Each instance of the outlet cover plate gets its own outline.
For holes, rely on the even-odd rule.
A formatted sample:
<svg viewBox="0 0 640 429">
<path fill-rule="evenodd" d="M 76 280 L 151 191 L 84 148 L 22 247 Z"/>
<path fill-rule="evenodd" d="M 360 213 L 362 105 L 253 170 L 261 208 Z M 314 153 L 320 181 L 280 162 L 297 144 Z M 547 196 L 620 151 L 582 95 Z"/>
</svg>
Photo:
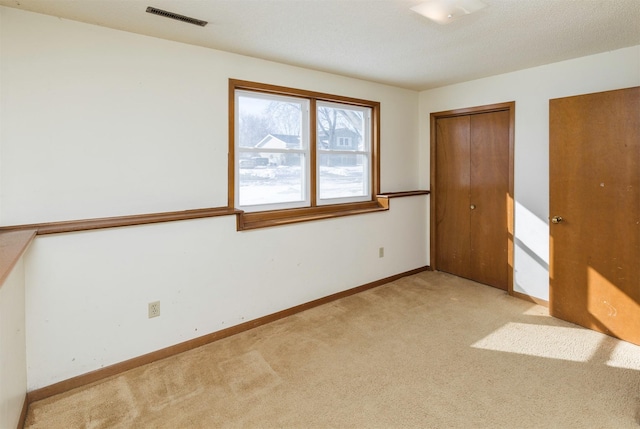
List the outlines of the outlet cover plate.
<svg viewBox="0 0 640 429">
<path fill-rule="evenodd" d="M 149 318 L 158 317 L 160 316 L 160 301 L 156 301 L 154 302 L 150 302 L 148 305 L 148 316 Z"/>
</svg>

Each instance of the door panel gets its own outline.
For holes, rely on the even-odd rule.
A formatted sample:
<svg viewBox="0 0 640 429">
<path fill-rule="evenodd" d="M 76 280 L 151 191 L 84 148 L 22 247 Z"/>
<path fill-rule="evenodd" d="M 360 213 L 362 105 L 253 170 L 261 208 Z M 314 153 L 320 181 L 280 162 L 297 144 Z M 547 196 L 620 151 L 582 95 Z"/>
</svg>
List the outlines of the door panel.
<svg viewBox="0 0 640 429">
<path fill-rule="evenodd" d="M 436 220 L 437 226 L 436 243 L 438 249 L 437 256 L 437 269 L 467 278 L 471 276 L 470 268 L 469 229 L 469 191 L 470 172 L 469 127 L 470 121 L 469 116 L 456 117 L 437 119 L 437 137 L 436 156 L 438 160 L 437 177 L 437 195 Z"/>
<path fill-rule="evenodd" d="M 471 159 L 471 173 L 470 205 L 476 208 L 470 210 L 470 225 L 471 270 L 474 280 L 502 289 L 507 290 L 508 265 L 507 203 L 509 191 L 509 135 L 510 115 L 508 111 L 475 114 L 470 117 L 471 133 L 470 145 Z"/>
<path fill-rule="evenodd" d="M 550 224 L 550 311 L 553 316 L 606 333 L 636 344 L 640 344 L 640 87 L 622 90 L 550 100 L 550 216 L 562 216 L 562 222 Z"/>
</svg>

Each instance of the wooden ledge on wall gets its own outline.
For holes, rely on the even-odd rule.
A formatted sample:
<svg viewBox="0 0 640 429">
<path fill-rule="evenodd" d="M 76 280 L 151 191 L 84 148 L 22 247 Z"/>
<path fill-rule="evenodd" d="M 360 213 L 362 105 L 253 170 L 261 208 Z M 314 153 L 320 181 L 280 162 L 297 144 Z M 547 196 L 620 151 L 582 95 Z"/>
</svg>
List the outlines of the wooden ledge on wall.
<svg viewBox="0 0 640 429">
<path fill-rule="evenodd" d="M 226 207 L 219 207 L 215 208 L 209 208 L 169 212 L 124 216 L 66 221 L 19 225 L 0 227 L 0 233 L 6 231 L 31 230 L 36 230 L 38 235 L 81 231 L 156 223 L 213 217 L 219 216 L 236 215 L 242 212 L 241 211 Z"/>
<path fill-rule="evenodd" d="M 417 190 L 415 191 L 403 191 L 382 193 L 377 196 L 377 200 L 380 205 L 388 209 L 390 205 L 389 199 L 394 198 L 408 197 L 424 195 L 427 195 L 431 192 L 427 190 Z"/>
<path fill-rule="evenodd" d="M 24 229 L 26 230 L 12 231 L 0 231 L 0 286 L 1 288 L 13 268 L 36 235 L 36 229 Z"/>
<path fill-rule="evenodd" d="M 412 196 L 428 195 L 430 194 L 430 190 L 416 190 L 414 191 L 408 191 L 388 192 L 379 194 L 378 197 L 379 198 L 383 197 L 388 198 L 411 197 Z"/>
<path fill-rule="evenodd" d="M 274 226 L 291 223 L 331 218 L 380 211 L 389 210 L 389 198 L 407 197 L 430 194 L 429 190 L 414 190 L 382 193 L 373 201 L 358 203 L 287 210 L 247 213 L 232 207 L 217 207 L 168 212 L 89 219 L 4 226 L 0 226 L 0 234 L 19 231 L 34 231 L 38 235 L 73 232 L 148 224 L 222 216 L 234 215 L 238 216 L 238 230 L 258 228 L 268 226 Z"/>
</svg>

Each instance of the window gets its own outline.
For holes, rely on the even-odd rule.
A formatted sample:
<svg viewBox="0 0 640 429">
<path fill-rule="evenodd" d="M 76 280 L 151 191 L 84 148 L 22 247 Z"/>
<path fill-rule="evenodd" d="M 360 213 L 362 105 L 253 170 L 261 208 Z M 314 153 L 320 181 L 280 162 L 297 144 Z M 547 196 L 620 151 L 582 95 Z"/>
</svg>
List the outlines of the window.
<svg viewBox="0 0 640 429">
<path fill-rule="evenodd" d="M 309 130 L 309 100 L 261 93 L 251 91 L 237 90 L 235 94 L 235 155 L 237 168 L 236 193 L 235 207 L 248 211 L 255 211 L 308 206 L 310 202 L 309 195 L 306 190 L 310 177 L 309 161 L 310 157 Z"/>
<path fill-rule="evenodd" d="M 247 214 L 270 212 L 269 218 L 316 216 L 319 211 L 323 213 L 351 210 L 375 205 L 375 197 L 379 190 L 378 127 L 380 103 L 242 81 L 230 80 L 230 126 L 229 205 L 241 210 Z"/>
<path fill-rule="evenodd" d="M 347 137 L 338 137 L 338 146 L 343 147 L 349 147 L 351 144 L 351 138 Z"/>
</svg>

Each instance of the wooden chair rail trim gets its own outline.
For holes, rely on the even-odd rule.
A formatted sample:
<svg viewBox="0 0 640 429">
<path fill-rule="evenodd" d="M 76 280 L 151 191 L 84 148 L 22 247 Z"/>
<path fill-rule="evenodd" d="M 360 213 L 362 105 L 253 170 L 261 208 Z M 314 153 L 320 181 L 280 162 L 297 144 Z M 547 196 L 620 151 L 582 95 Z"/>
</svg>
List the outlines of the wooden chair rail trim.
<svg viewBox="0 0 640 429">
<path fill-rule="evenodd" d="M 36 229 L 23 229 L 25 230 L 0 232 L 0 289 L 16 264 L 36 235 Z"/>
<path fill-rule="evenodd" d="M 413 191 L 405 191 L 393 192 L 381 193 L 378 197 L 394 198 L 405 197 L 417 196 L 424 195 L 429 195 L 431 191 L 427 190 L 417 190 Z"/>
<path fill-rule="evenodd" d="M 179 211 L 137 215 L 90 219 L 43 223 L 0 227 L 0 233 L 6 231 L 29 230 L 36 230 L 38 235 L 81 231 L 148 224 L 221 216 L 234 215 L 241 213 L 241 211 L 226 207 L 218 207 L 216 208 L 209 208 Z"/>
<path fill-rule="evenodd" d="M 288 211 L 272 212 L 265 212 L 246 214 L 242 211 L 229 207 L 219 207 L 157 213 L 66 221 L 0 226 L 0 234 L 21 231 L 34 231 L 38 235 L 73 232 L 156 223 L 222 216 L 234 215 L 246 217 L 245 223 L 250 224 L 272 219 L 277 219 L 274 225 L 285 223 L 298 222 L 372 212 L 388 209 L 388 198 L 408 197 L 418 195 L 427 195 L 431 191 L 423 190 L 410 191 L 389 192 L 378 195 L 375 201 L 345 205 L 327 206 L 308 209 L 296 209 Z M 279 222 L 285 218 L 292 218 L 292 222 Z"/>
<path fill-rule="evenodd" d="M 216 341 L 281 319 L 330 302 L 371 289 L 407 276 L 429 270 L 428 265 L 394 275 L 305 303 L 228 328 L 199 337 L 165 348 L 115 364 L 50 385 L 27 393 L 27 400 L 29 404 L 70 390 L 103 380 L 109 377 L 117 375 L 131 369 L 163 359 Z"/>
</svg>

